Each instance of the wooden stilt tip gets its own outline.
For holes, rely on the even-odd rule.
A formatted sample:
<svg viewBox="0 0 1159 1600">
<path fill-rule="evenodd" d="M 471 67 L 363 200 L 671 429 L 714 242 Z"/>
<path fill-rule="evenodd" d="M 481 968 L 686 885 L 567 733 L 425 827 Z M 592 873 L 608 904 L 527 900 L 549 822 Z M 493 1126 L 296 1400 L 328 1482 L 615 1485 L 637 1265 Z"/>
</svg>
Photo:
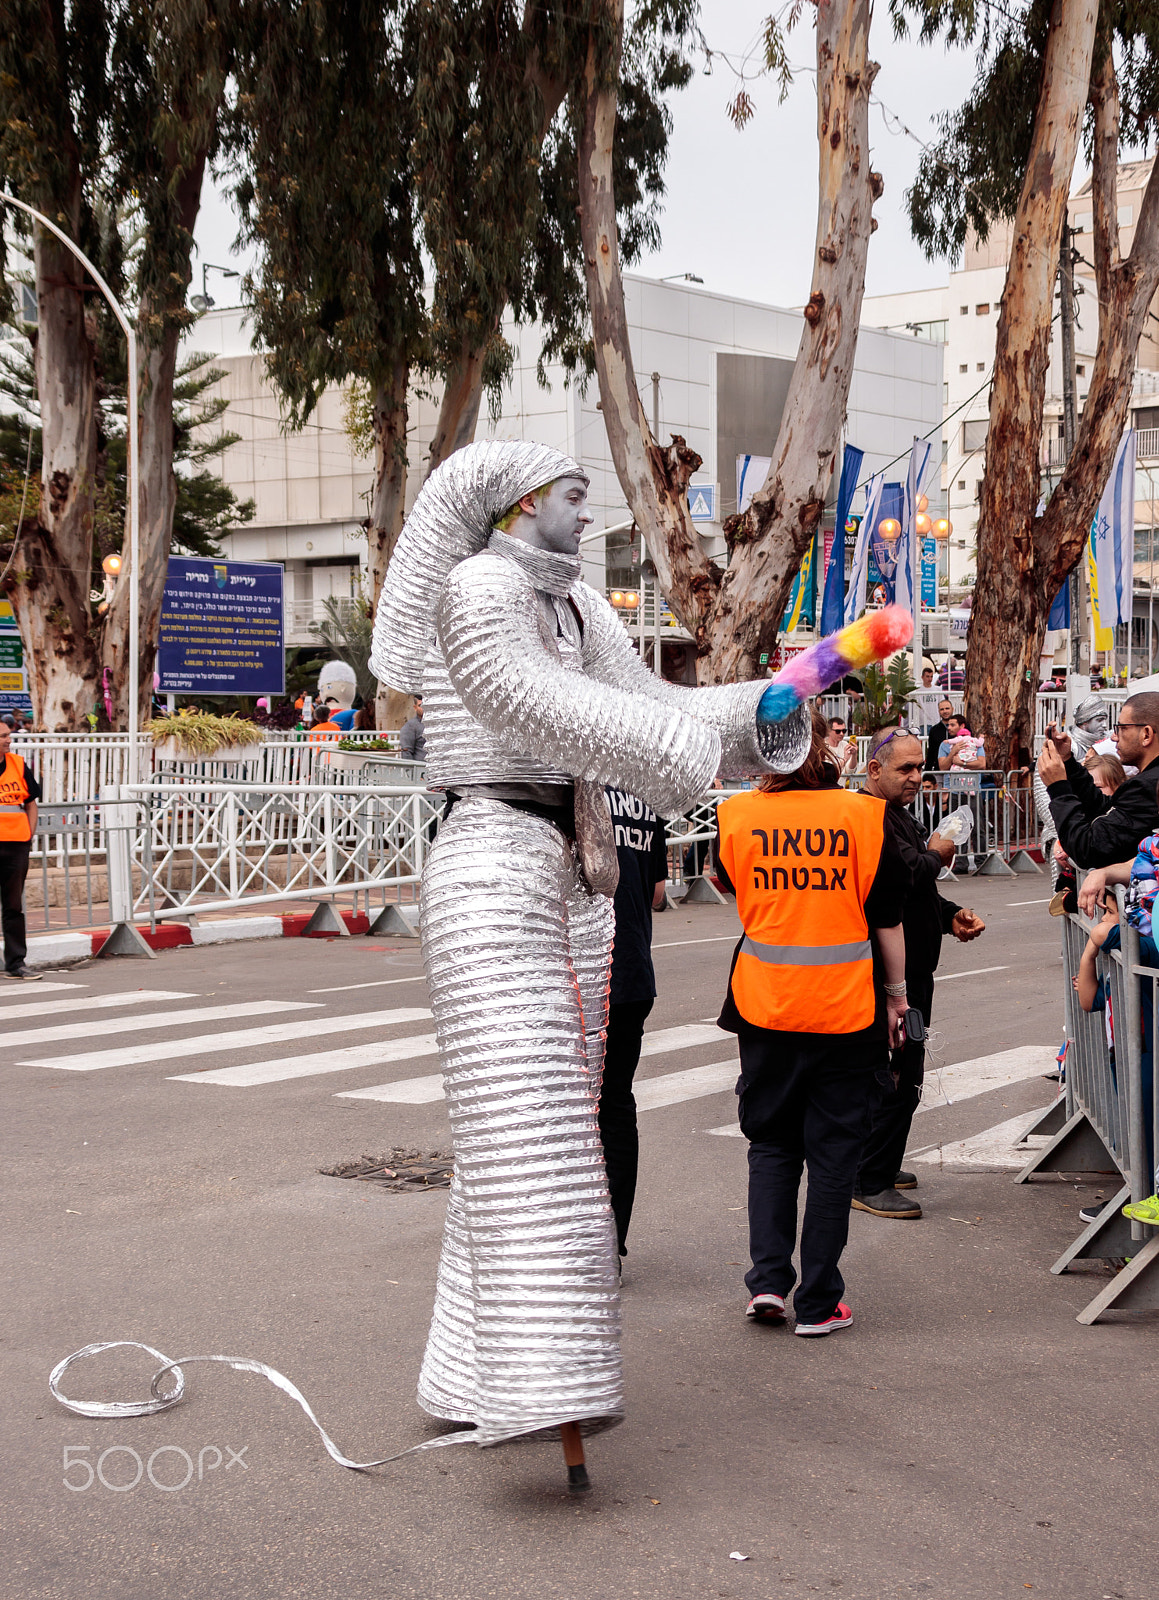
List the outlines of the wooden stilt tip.
<svg viewBox="0 0 1159 1600">
<path fill-rule="evenodd" d="M 591 1487 L 585 1464 L 582 1434 L 578 1422 L 561 1424 L 560 1431 L 565 1461 L 568 1471 L 568 1488 L 573 1493 L 587 1492 Z"/>
</svg>

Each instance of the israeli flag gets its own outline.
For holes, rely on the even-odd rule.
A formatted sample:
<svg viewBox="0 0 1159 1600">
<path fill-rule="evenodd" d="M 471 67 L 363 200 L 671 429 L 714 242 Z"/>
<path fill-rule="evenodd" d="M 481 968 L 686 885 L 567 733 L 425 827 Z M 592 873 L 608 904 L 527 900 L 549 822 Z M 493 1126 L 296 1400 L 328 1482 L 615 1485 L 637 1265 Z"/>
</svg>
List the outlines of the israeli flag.
<svg viewBox="0 0 1159 1600">
<path fill-rule="evenodd" d="M 1104 628 L 1129 621 L 1132 609 L 1136 444 L 1135 430 L 1127 428 L 1122 437 L 1092 527 L 1091 541 L 1093 546 L 1097 580 L 1099 620 Z"/>
<path fill-rule="evenodd" d="M 914 608 L 914 573 L 918 563 L 914 554 L 921 549 L 916 528 L 917 505 L 923 479 L 928 469 L 932 447 L 930 441 L 915 439 L 912 446 L 908 472 L 904 489 L 901 520 L 902 530 L 896 546 L 897 563 L 894 579 L 894 602 L 912 613 Z"/>
<path fill-rule="evenodd" d="M 844 620 L 847 625 L 856 620 L 865 609 L 871 532 L 878 519 L 884 482 L 884 471 L 873 477 L 866 487 L 866 508 L 857 535 L 848 590 L 845 599 Z"/>
</svg>

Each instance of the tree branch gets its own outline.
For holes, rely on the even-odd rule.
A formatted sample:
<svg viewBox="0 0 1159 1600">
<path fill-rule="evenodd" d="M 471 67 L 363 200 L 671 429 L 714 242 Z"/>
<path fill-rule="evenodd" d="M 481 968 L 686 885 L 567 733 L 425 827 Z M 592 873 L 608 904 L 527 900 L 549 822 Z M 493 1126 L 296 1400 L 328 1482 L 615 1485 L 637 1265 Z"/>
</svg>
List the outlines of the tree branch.
<svg viewBox="0 0 1159 1600">
<path fill-rule="evenodd" d="M 1090 100 L 1094 113 L 1094 129 L 1091 190 L 1093 208 L 1093 236 L 1095 273 L 1100 300 L 1106 304 L 1109 296 L 1112 274 L 1120 259 L 1117 213 L 1117 174 L 1119 139 L 1119 104 L 1118 83 L 1110 48 L 1092 76 Z"/>
</svg>

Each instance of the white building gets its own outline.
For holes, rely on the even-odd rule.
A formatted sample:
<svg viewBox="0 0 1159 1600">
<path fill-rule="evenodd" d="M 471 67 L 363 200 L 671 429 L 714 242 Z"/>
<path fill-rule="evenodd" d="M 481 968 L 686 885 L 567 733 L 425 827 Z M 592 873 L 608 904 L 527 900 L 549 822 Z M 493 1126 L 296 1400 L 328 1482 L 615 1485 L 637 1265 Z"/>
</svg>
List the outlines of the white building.
<svg viewBox="0 0 1159 1600">
<path fill-rule="evenodd" d="M 344 429 L 342 394 L 329 391 L 309 424 L 298 434 L 284 430 L 279 405 L 240 308 L 206 313 L 188 334 L 187 348 L 210 354 L 227 373 L 219 388 L 230 404 L 223 424 L 243 438 L 222 457 L 220 470 L 238 498 L 256 500 L 256 519 L 224 540 L 234 559 L 280 561 L 287 567 L 288 644 L 316 643 L 309 630 L 326 596 L 351 594 L 366 555 L 363 531 L 373 463 L 355 452 Z M 801 333 L 801 314 L 720 295 L 686 283 L 665 283 L 631 275 L 625 278 L 628 323 L 642 403 L 658 419 L 660 437 L 679 434 L 704 458 L 692 489 L 707 488 L 713 516 L 697 525 L 710 554 L 724 560 L 721 520 L 737 509 L 737 456 L 771 454 Z M 565 386 L 562 369 L 550 369 L 547 390 L 535 378 L 541 340 L 536 326 L 505 328 L 517 352 L 500 417 L 491 423 L 485 400 L 477 436 L 537 439 L 575 456 L 589 473 L 596 529 L 631 521 L 611 459 L 594 379 L 585 392 Z M 863 476 L 904 459 L 915 436 L 935 432 L 942 417 L 942 347 L 901 332 L 862 327 L 849 399 L 847 437 L 866 451 Z M 640 585 L 642 551 L 624 532 L 586 547 L 585 576 L 597 585 Z M 435 417 L 434 402 L 412 395 L 407 507 L 419 489 Z M 665 670 L 683 676 L 688 667 L 678 659 L 680 631 L 671 624 L 663 628 L 676 653 L 665 652 Z"/>
</svg>

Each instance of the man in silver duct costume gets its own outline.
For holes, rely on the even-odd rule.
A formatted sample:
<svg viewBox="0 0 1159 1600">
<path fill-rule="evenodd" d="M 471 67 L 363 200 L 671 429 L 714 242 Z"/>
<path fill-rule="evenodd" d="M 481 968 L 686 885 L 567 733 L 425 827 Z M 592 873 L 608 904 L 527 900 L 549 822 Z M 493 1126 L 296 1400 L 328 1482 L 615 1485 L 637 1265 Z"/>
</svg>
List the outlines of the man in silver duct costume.
<svg viewBox="0 0 1159 1600">
<path fill-rule="evenodd" d="M 381 595 L 371 665 L 379 678 L 396 689 L 423 694 L 428 784 L 455 797 L 427 861 L 422 887 L 421 934 L 456 1158 L 432 1324 L 419 1382 L 419 1403 L 437 1417 L 475 1424 L 480 1446 L 580 1425 L 586 1434 L 623 1418 L 617 1252 L 596 1118 L 606 1021 L 616 856 L 603 784 L 621 785 L 668 817 L 690 807 L 720 770 L 727 779 L 795 769 L 809 745 L 807 708 L 777 725 L 757 726 L 764 681 L 696 690 L 665 683 L 645 668 L 606 598 L 580 581 L 579 535 L 587 522 L 587 478 L 574 461 L 545 446 L 515 442 L 473 444 L 451 456 L 428 480 L 399 539 Z"/>
</svg>

